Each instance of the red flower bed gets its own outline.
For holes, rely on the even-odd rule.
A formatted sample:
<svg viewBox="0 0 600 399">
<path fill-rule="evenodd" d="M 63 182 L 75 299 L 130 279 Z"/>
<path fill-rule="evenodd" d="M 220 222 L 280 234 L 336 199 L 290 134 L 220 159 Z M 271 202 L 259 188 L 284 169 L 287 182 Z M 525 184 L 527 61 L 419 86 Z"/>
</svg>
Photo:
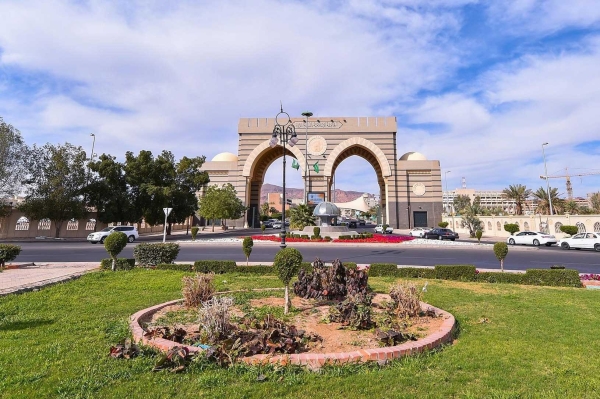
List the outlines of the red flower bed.
<svg viewBox="0 0 600 399">
<path fill-rule="evenodd" d="M 397 235 L 392 235 L 374 234 L 372 238 L 352 239 L 337 239 L 333 240 L 334 242 L 347 243 L 399 243 L 412 240 L 415 238 L 411 236 Z"/>
<path fill-rule="evenodd" d="M 406 236 L 374 234 L 372 238 L 354 239 L 334 239 L 333 242 L 344 243 L 399 243 L 412 240 L 415 237 Z M 268 235 L 256 235 L 251 237 L 253 240 L 262 241 L 267 241 L 280 242 L 281 240 L 280 236 Z M 329 242 L 322 239 L 320 240 L 315 240 L 300 238 L 286 238 L 286 242 Z"/>
</svg>

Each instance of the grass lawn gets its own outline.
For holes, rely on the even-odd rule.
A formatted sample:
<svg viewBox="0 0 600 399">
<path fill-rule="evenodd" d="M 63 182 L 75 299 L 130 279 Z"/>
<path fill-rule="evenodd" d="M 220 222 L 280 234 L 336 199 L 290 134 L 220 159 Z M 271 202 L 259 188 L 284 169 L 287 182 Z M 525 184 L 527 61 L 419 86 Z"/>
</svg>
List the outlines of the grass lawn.
<svg viewBox="0 0 600 399">
<path fill-rule="evenodd" d="M 398 397 L 437 398 L 515 398 L 540 397 L 563 398 L 600 398 L 600 351 L 597 344 L 600 331 L 600 290 L 430 281 L 424 301 L 453 313 L 460 325 L 460 332 L 454 344 L 436 352 L 397 361 L 385 367 L 358 365 L 325 368 L 319 373 L 306 372 L 296 367 L 261 367 L 239 366 L 227 369 L 201 363 L 192 365 L 185 373 L 151 372 L 156 356 L 151 350 L 133 360 L 111 359 L 108 355 L 110 346 L 128 336 L 128 317 L 139 309 L 180 297 L 182 272 L 173 271 L 136 270 L 128 272 L 95 272 L 70 282 L 49 287 L 38 292 L 0 297 L 0 398 L 163 398 L 167 397 L 262 398 L 394 398 Z M 219 290 L 282 286 L 274 276 L 226 275 L 216 276 Z M 390 278 L 371 278 L 370 283 L 377 291 L 385 292 L 394 280 Z M 257 382 L 258 375 L 266 375 L 266 381 Z"/>
</svg>

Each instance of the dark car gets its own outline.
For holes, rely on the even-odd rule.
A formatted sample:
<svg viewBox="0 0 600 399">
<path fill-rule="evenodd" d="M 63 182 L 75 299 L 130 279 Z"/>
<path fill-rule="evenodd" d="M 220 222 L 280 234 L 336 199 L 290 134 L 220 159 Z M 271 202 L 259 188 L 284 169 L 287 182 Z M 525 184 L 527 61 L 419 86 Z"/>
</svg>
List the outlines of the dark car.
<svg viewBox="0 0 600 399">
<path fill-rule="evenodd" d="M 357 222 L 355 221 L 351 221 L 348 223 L 348 227 L 351 228 L 357 228 Z"/>
<path fill-rule="evenodd" d="M 359 226 L 365 226 L 366 224 L 365 220 L 359 220 L 358 223 Z"/>
<path fill-rule="evenodd" d="M 273 222 L 269 220 L 261 222 L 265 227 L 266 228 L 272 228 L 273 226 Z"/>
<path fill-rule="evenodd" d="M 435 228 L 428 231 L 424 233 L 424 238 L 429 239 L 440 239 L 438 240 L 448 239 L 453 241 L 459 237 L 458 233 L 456 233 L 450 229 L 444 228 Z"/>
</svg>

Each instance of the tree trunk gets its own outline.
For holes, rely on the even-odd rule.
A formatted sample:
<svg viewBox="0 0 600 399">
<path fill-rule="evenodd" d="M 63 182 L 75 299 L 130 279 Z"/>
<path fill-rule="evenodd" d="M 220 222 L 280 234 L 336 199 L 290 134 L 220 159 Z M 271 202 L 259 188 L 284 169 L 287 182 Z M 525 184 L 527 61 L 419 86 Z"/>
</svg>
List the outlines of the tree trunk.
<svg viewBox="0 0 600 399">
<path fill-rule="evenodd" d="M 247 256 L 247 266 L 249 266 L 249 256 Z"/>
<path fill-rule="evenodd" d="M 59 238 L 60 234 L 60 230 L 62 226 L 62 221 L 60 222 L 55 222 L 55 238 Z"/>
<path fill-rule="evenodd" d="M 284 314 L 288 314 L 289 310 L 289 304 L 290 300 L 289 295 L 289 284 L 286 284 L 285 288 L 285 292 L 284 303 L 285 301 L 284 308 Z"/>
<path fill-rule="evenodd" d="M 112 267 L 111 269 L 113 272 L 116 271 L 116 257 L 111 256 L 112 258 Z"/>
<path fill-rule="evenodd" d="M 172 226 L 172 222 L 168 222 L 167 227 L 166 233 L 167 235 L 171 235 Z"/>
<path fill-rule="evenodd" d="M 214 232 L 214 218 L 212 221 L 212 232 Z"/>
<path fill-rule="evenodd" d="M 504 272 L 503 265 L 503 259 L 500 260 L 501 266 L 501 272 Z"/>
</svg>

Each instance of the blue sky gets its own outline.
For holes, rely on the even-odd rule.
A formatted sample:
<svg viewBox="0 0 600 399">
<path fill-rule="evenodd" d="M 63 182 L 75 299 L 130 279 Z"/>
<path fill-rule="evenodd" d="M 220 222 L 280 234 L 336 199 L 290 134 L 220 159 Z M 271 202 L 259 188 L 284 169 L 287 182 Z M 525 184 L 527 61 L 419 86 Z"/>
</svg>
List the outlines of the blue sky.
<svg viewBox="0 0 600 399">
<path fill-rule="evenodd" d="M 500 189 L 519 183 L 535 189 L 543 185 L 542 143 L 546 142 L 547 169 L 551 174 L 600 172 L 600 3 L 596 0 L 514 0 L 492 1 L 460 0 L 296 1 L 242 0 L 170 1 L 123 1 L 1 0 L 0 9 L 0 116 L 20 130 L 29 144 L 67 141 L 91 150 L 91 132 L 97 134 L 95 152 L 124 156 L 125 151 L 170 149 L 177 157 L 203 155 L 210 159 L 220 152 L 237 150 L 237 122 L 240 117 L 274 117 L 281 101 L 293 117 L 308 109 L 317 116 L 396 116 L 398 120 L 398 155 L 415 150 L 441 162 L 443 173 L 448 170 L 448 188 L 459 187 L 463 175 L 469 188 Z M 338 189 L 378 192 L 374 171 L 363 159 L 352 157 L 342 163 L 336 176 Z M 573 177 L 574 192 L 578 197 L 600 189 L 600 176 Z M 265 181 L 280 185 L 280 162 L 270 166 Z M 288 185 L 301 187 L 300 177 L 290 172 Z M 563 193 L 564 178 L 550 180 Z"/>
</svg>

